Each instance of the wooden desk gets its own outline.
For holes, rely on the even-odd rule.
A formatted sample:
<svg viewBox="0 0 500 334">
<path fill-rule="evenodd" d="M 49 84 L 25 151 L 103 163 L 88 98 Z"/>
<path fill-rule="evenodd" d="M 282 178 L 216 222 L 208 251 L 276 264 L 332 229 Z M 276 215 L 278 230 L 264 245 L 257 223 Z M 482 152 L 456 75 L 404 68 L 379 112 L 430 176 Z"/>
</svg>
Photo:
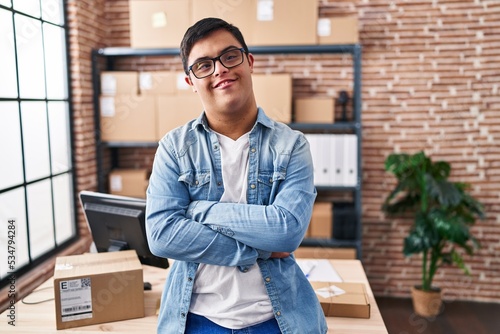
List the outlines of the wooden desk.
<svg viewBox="0 0 500 334">
<path fill-rule="evenodd" d="M 9 325 L 8 310 L 0 314 L 0 333 L 59 333 L 63 332 L 84 333 L 116 332 L 123 333 L 156 333 L 157 316 L 155 315 L 157 306 L 168 270 L 148 266 L 144 266 L 144 279 L 152 284 L 152 291 L 145 291 L 145 317 L 143 318 L 80 327 L 57 331 L 55 325 L 55 307 L 53 297 L 53 280 L 49 279 L 23 300 L 30 303 L 48 299 L 52 300 L 39 304 L 29 305 L 17 302 L 15 313 L 16 318 L 15 327 Z M 328 317 L 327 321 L 329 329 L 328 333 L 377 334 L 388 333 L 361 264 L 360 260 L 330 260 L 333 266 L 345 282 L 365 282 L 371 305 L 371 319 L 342 318 L 338 317 Z"/>
</svg>

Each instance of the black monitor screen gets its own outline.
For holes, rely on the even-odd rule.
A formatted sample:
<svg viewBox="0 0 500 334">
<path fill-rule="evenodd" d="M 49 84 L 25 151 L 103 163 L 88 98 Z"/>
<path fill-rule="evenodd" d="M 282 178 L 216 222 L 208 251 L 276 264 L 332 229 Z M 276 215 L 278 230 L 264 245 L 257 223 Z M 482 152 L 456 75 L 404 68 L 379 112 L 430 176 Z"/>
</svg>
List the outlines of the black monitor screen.
<svg viewBox="0 0 500 334">
<path fill-rule="evenodd" d="M 158 257 L 151 253 L 147 241 L 145 229 L 145 217 L 146 201 L 142 199 L 108 194 L 88 191 L 80 191 L 80 201 L 86 217 L 96 248 L 98 252 L 106 252 L 132 249 L 136 251 L 141 263 L 162 268 L 167 268 L 169 264 L 167 259 Z"/>
</svg>

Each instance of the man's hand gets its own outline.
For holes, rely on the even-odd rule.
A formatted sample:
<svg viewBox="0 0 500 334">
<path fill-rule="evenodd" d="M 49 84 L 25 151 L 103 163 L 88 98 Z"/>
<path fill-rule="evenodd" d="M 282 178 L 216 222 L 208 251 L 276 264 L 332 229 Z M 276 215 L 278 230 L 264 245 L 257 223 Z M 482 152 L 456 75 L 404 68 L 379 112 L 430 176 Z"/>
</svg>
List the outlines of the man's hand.
<svg viewBox="0 0 500 334">
<path fill-rule="evenodd" d="M 286 252 L 272 252 L 270 258 L 286 258 L 290 256 L 290 253 Z"/>
</svg>

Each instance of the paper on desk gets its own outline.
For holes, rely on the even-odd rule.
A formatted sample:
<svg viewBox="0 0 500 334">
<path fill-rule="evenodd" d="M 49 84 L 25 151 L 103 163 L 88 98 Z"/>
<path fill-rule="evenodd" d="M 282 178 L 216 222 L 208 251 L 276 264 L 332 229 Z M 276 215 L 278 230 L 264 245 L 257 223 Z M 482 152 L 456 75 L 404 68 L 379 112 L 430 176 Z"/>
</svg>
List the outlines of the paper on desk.
<svg viewBox="0 0 500 334">
<path fill-rule="evenodd" d="M 296 261 L 297 263 L 308 279 L 309 281 L 326 282 L 342 282 L 343 280 L 333 267 L 328 259 L 297 259 Z"/>
</svg>

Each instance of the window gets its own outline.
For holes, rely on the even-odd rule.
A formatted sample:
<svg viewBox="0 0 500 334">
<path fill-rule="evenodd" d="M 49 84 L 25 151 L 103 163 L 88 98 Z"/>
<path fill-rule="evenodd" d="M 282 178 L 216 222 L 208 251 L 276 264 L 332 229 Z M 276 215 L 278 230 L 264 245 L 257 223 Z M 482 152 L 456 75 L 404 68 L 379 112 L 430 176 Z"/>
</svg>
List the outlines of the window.
<svg viewBox="0 0 500 334">
<path fill-rule="evenodd" d="M 6 286 L 13 271 L 20 276 L 76 239 L 77 231 L 74 197 L 74 174 L 71 147 L 71 111 L 69 95 L 68 54 L 66 44 L 66 30 L 63 0 L 0 0 L 0 99 L 0 287 Z"/>
</svg>

